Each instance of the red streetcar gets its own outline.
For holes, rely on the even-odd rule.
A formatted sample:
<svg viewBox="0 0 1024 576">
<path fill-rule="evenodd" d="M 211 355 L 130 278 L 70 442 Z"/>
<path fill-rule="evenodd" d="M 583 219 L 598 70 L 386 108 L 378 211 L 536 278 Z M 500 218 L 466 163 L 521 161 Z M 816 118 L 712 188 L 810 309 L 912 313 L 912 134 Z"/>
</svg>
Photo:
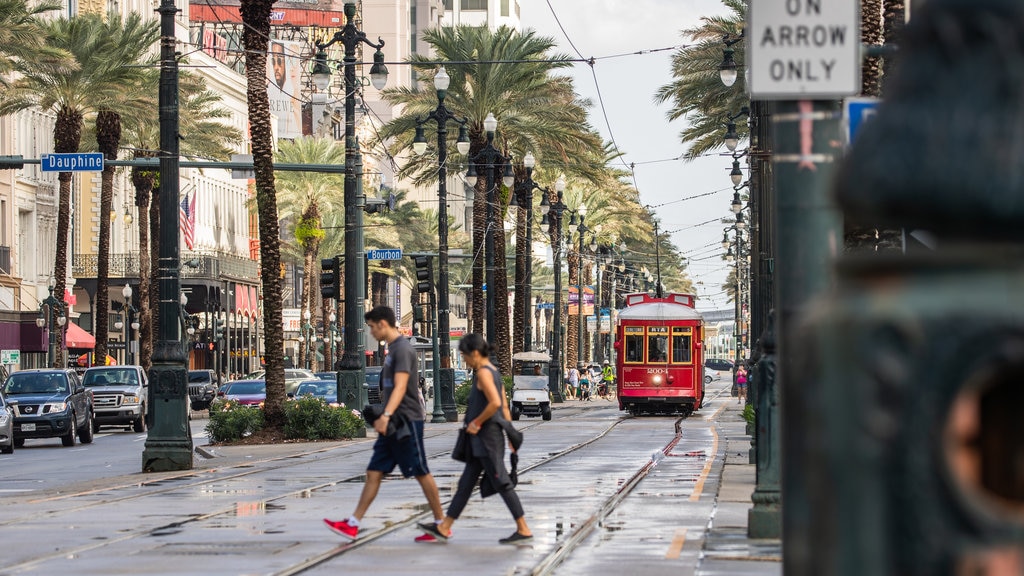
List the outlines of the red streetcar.
<svg viewBox="0 0 1024 576">
<path fill-rule="evenodd" d="M 616 330 L 616 347 L 618 351 L 616 388 L 620 410 L 627 410 L 634 416 L 644 413 L 667 413 L 680 412 L 687 416 L 695 410 L 701 408 L 704 394 L 702 345 L 704 325 L 702 316 L 694 308 L 695 296 L 673 293 L 661 298 L 639 293 L 625 296 L 626 307 L 619 312 Z"/>
</svg>

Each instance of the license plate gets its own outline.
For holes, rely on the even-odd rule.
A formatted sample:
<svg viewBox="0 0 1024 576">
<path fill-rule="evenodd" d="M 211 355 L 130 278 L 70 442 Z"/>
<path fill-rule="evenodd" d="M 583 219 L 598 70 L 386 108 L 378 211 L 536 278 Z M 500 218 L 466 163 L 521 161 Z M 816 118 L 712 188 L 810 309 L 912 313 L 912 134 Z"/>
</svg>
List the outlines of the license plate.
<svg viewBox="0 0 1024 576">
<path fill-rule="evenodd" d="M 32 423 L 21 424 L 21 430 L 24 432 L 32 432 L 36 431 L 36 424 Z"/>
<path fill-rule="evenodd" d="M 524 402 L 523 404 L 527 406 L 537 406 L 538 404 L 538 402 Z"/>
<path fill-rule="evenodd" d="M 534 397 L 527 397 L 527 401 L 535 402 L 537 399 Z"/>
</svg>

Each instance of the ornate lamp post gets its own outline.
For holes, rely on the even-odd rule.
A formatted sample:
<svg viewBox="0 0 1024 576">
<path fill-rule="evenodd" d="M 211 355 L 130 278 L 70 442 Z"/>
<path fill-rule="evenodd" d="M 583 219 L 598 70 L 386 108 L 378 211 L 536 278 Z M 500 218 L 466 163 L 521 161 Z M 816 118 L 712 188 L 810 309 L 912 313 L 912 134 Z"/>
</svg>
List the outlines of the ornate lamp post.
<svg viewBox="0 0 1024 576">
<path fill-rule="evenodd" d="M 493 144 L 497 121 L 492 113 L 488 113 L 483 123 L 487 139 L 485 147 L 476 155 L 472 157 L 466 177 L 467 182 L 472 188 L 476 185 L 478 177 L 477 165 L 485 172 L 487 192 L 485 243 L 485 282 L 487 286 L 486 295 L 486 340 L 495 345 L 495 315 L 496 301 L 495 278 L 495 259 L 494 232 L 496 224 L 497 184 L 494 172 L 504 165 L 502 183 L 507 187 L 513 186 L 514 178 L 510 161 Z"/>
<path fill-rule="evenodd" d="M 454 370 L 451 364 L 449 289 L 447 189 L 447 127 L 449 120 L 459 124 L 459 134 L 456 144 L 458 152 L 463 155 L 469 154 L 470 144 L 466 124 L 468 119 L 456 117 L 443 103 L 451 80 L 442 66 L 434 76 L 434 83 L 439 105 L 423 119 L 417 119 L 416 134 L 413 141 L 414 152 L 421 155 L 428 149 L 422 126 L 432 119 L 437 124 L 438 170 L 438 241 L 437 326 L 440 363 L 431 422 L 438 423 L 447 421 L 443 408 L 443 400 L 450 400 L 450 405 L 454 406 Z"/>
<path fill-rule="evenodd" d="M 561 230 L 562 216 L 567 208 L 563 201 L 563 194 L 565 187 L 565 179 L 560 176 L 555 183 L 555 190 L 558 198 L 554 204 L 549 203 L 548 194 L 544 194 L 540 206 L 542 214 L 541 229 L 546 235 L 554 226 L 554 233 L 549 237 L 553 239 L 552 243 L 555 292 L 554 290 L 553 335 L 553 341 L 551 349 L 551 364 L 549 368 L 549 390 L 555 403 L 565 402 L 562 393 L 562 379 L 564 372 L 564 368 L 561 357 L 562 343 L 561 334 L 563 330 L 562 322 L 561 277 Z"/>
<path fill-rule="evenodd" d="M 326 89 L 330 82 L 331 71 L 327 64 L 326 48 L 340 41 L 344 47 L 343 63 L 345 96 L 345 145 L 346 165 L 344 189 L 345 229 L 344 275 L 345 279 L 344 299 L 345 345 L 341 365 L 338 401 L 361 406 L 366 400 L 363 388 L 365 365 L 364 323 L 362 313 L 366 284 L 364 273 L 363 218 L 363 213 L 357 186 L 357 149 L 355 132 L 356 50 L 361 43 L 376 49 L 369 75 L 373 86 L 380 91 L 386 85 L 388 72 L 384 64 L 383 41 L 380 37 L 375 45 L 355 25 L 356 6 L 354 2 L 345 2 L 346 25 L 325 44 L 318 43 L 312 75 L 315 86 L 321 91 Z"/>
<path fill-rule="evenodd" d="M 55 280 L 51 277 L 48 286 L 49 295 L 40 303 L 39 316 L 36 320 L 37 327 L 46 329 L 48 333 L 48 348 L 46 364 L 50 367 L 56 367 L 56 358 L 57 335 L 61 333 L 67 320 L 63 310 L 63 304 L 53 294 L 55 287 Z M 44 316 L 44 307 L 46 311 Z"/>
<path fill-rule="evenodd" d="M 583 271 L 584 233 L 591 231 L 584 223 L 587 210 L 585 205 L 581 204 L 577 210 L 572 212 L 568 228 L 568 232 L 570 239 L 573 232 L 578 232 L 579 245 L 578 249 L 577 290 L 578 297 L 577 320 L 578 327 L 577 334 L 577 365 L 584 363 L 584 333 L 585 329 L 584 318 L 584 294 Z"/>
<path fill-rule="evenodd" d="M 325 339 L 325 344 L 329 344 L 325 347 L 329 352 L 327 371 L 333 371 L 336 360 L 335 355 L 337 342 L 340 338 L 338 335 L 337 316 L 333 310 L 329 315 L 328 320 L 329 322 L 328 335 Z"/>
<path fill-rule="evenodd" d="M 311 323 L 311 314 L 309 310 L 306 310 L 303 314 L 304 323 L 302 329 L 303 344 L 305 344 L 305 367 L 307 370 L 311 368 L 311 354 L 312 342 L 314 338 L 314 332 Z"/>
</svg>

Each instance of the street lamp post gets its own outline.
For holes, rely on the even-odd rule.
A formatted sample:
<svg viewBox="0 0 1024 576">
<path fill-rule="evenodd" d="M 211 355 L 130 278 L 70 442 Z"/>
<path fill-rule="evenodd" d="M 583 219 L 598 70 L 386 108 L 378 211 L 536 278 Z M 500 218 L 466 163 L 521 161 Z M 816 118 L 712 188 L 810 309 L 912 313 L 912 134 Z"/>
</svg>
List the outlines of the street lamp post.
<svg viewBox="0 0 1024 576">
<path fill-rule="evenodd" d="M 438 106 L 422 120 L 418 119 L 413 148 L 418 155 L 426 151 L 427 145 L 422 126 L 432 119 L 437 124 L 438 170 L 438 237 L 437 330 L 439 341 L 440 368 L 433 396 L 434 400 L 432 423 L 446 422 L 442 401 L 450 398 L 450 404 L 454 406 L 454 369 L 451 364 L 448 241 L 447 185 L 447 127 L 449 120 L 459 124 L 459 134 L 456 144 L 458 152 L 463 155 L 468 154 L 470 146 L 466 124 L 468 119 L 456 117 L 443 103 L 451 80 L 442 66 L 434 76 L 434 84 L 438 100 Z"/>
<path fill-rule="evenodd" d="M 133 291 L 130 285 L 126 284 L 122 290 L 122 295 L 124 299 L 124 307 L 126 315 L 125 322 L 126 333 L 125 338 L 126 353 L 125 357 L 130 365 L 135 365 L 135 359 L 134 338 L 140 326 L 139 322 L 135 319 L 134 315 L 137 311 L 133 305 L 132 299 Z"/>
<path fill-rule="evenodd" d="M 329 315 L 329 328 L 328 332 L 329 344 L 329 354 L 327 370 L 330 371 L 334 371 L 336 346 L 338 338 L 337 331 L 337 314 L 332 310 Z"/>
<path fill-rule="evenodd" d="M 369 75 L 373 86 L 379 90 L 385 86 L 388 74 L 381 49 L 385 42 L 379 38 L 376 44 L 368 40 L 365 33 L 357 29 L 355 22 L 356 6 L 354 2 L 345 2 L 344 9 L 346 23 L 327 44 L 318 43 L 312 75 L 315 86 L 321 92 L 329 86 L 331 72 L 327 64 L 326 48 L 340 41 L 344 47 L 343 61 L 345 98 L 345 148 L 346 164 L 344 190 L 345 224 L 345 242 L 344 265 L 345 280 L 344 299 L 345 345 L 339 373 L 338 402 L 360 406 L 365 403 L 365 394 L 362 387 L 365 369 L 363 308 L 365 299 L 364 252 L 362 229 L 362 211 L 356 177 L 357 150 L 355 133 L 356 49 L 362 43 L 376 49 Z"/>
<path fill-rule="evenodd" d="M 312 341 L 314 337 L 314 332 L 311 323 L 311 314 L 309 310 L 305 310 L 303 314 L 304 323 L 302 328 L 303 342 L 305 345 L 305 367 L 308 371 L 311 367 L 311 355 Z"/>
<path fill-rule="evenodd" d="M 517 289 L 517 299 L 521 298 L 523 303 L 523 351 L 531 351 L 533 340 L 529 307 L 532 301 L 532 243 L 533 209 L 533 190 L 537 189 L 546 195 L 549 191 L 545 188 L 540 187 L 532 178 L 533 171 L 537 161 L 532 153 L 528 151 L 522 160 L 527 174 L 526 179 L 517 185 L 516 191 L 512 198 L 521 208 L 526 210 L 526 236 L 524 240 L 526 247 L 525 267 L 523 285 Z M 523 195 L 520 200 L 517 195 Z"/>
<path fill-rule="evenodd" d="M 556 202 L 551 204 L 548 199 L 549 194 L 544 193 L 540 206 L 542 214 L 541 227 L 542 231 L 547 234 L 554 226 L 554 232 L 549 236 L 552 240 L 554 276 L 554 306 L 552 328 L 551 363 L 549 367 L 549 390 L 555 403 L 565 402 L 562 393 L 562 379 L 564 372 L 561 358 L 562 342 L 561 336 L 562 326 L 561 271 L 561 230 L 562 216 L 567 207 L 563 201 L 563 194 L 565 187 L 565 180 L 560 176 L 555 183 L 555 189 L 557 196 Z"/>
<path fill-rule="evenodd" d="M 164 222 L 157 239 L 159 264 L 156 276 L 158 303 L 155 313 L 160 319 L 154 345 L 150 375 L 150 406 L 153 416 L 142 457 L 142 471 L 149 472 L 187 470 L 193 467 L 193 442 L 188 424 L 187 361 L 181 323 L 173 320 L 181 317 L 184 306 L 179 302 L 180 284 L 180 240 L 178 227 L 168 224 L 176 221 L 179 208 L 179 165 L 178 58 L 176 40 L 176 17 L 178 9 L 174 0 L 162 0 L 158 9 L 161 19 L 161 45 L 158 101 L 160 137 L 159 157 L 160 179 L 159 206 L 160 221 Z"/>
<path fill-rule="evenodd" d="M 50 367 L 56 367 L 56 357 L 57 335 L 62 332 L 67 319 L 64 313 L 62 304 L 53 294 L 55 287 L 55 281 L 51 277 L 48 287 L 49 295 L 40 303 L 39 316 L 36 320 L 37 327 L 47 329 L 48 347 L 46 364 Z M 47 311 L 44 317 L 44 307 Z"/>
<path fill-rule="evenodd" d="M 489 113 L 483 122 L 486 135 L 486 146 L 472 158 L 466 178 L 467 183 L 472 187 L 476 185 L 479 171 L 475 168 L 479 164 L 484 171 L 487 191 L 485 241 L 485 282 L 487 286 L 486 295 L 486 340 L 496 346 L 495 317 L 496 304 L 495 261 L 495 247 L 494 242 L 496 222 L 497 182 L 494 173 L 499 167 L 504 166 L 502 182 L 507 188 L 513 185 L 514 177 L 509 160 L 493 144 L 497 123 L 493 113 Z"/>
</svg>

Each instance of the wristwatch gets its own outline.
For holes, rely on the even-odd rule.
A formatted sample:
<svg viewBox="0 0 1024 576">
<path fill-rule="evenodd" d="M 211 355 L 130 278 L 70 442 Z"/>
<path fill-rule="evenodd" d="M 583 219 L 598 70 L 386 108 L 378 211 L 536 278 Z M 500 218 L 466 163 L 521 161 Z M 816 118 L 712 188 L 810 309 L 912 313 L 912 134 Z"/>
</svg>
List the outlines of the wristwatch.
<svg viewBox="0 0 1024 576">
<path fill-rule="evenodd" d="M 390 417 L 394 414 L 390 411 L 385 410 L 382 415 L 385 416 Z"/>
</svg>

